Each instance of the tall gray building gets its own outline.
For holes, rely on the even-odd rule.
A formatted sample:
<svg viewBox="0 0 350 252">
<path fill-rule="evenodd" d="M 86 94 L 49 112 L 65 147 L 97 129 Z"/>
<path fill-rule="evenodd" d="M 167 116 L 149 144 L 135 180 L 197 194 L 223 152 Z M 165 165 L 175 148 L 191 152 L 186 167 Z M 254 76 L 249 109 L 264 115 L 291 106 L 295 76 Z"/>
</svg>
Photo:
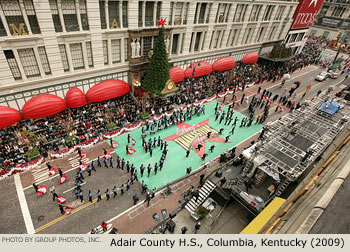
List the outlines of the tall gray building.
<svg viewBox="0 0 350 252">
<path fill-rule="evenodd" d="M 317 36 L 321 36 L 327 39 L 332 40 L 336 38 L 343 43 L 346 39 L 350 43 L 350 0 L 324 0 L 322 7 L 318 15 L 317 20 L 314 25 L 310 30 L 310 35 Z"/>
</svg>

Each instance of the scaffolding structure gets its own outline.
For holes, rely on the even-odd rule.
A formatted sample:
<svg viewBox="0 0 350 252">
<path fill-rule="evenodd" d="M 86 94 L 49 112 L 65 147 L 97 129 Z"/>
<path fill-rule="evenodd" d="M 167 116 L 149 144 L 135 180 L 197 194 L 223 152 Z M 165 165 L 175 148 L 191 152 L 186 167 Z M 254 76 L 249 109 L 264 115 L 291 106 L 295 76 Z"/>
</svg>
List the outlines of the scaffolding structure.
<svg viewBox="0 0 350 252">
<path fill-rule="evenodd" d="M 280 183 L 274 196 L 279 196 L 292 181 L 296 181 L 325 150 L 345 127 L 349 122 L 349 117 L 350 113 L 348 106 L 344 106 L 340 111 L 333 115 L 321 112 L 321 105 L 329 99 L 328 95 L 323 94 L 306 103 L 299 109 L 285 115 L 281 119 L 267 125 L 268 129 L 264 135 L 262 143 L 251 160 L 246 163 L 250 165 L 245 171 L 248 177 L 253 175 L 255 170 L 259 168 L 265 171 L 271 176 L 280 178 Z"/>
</svg>

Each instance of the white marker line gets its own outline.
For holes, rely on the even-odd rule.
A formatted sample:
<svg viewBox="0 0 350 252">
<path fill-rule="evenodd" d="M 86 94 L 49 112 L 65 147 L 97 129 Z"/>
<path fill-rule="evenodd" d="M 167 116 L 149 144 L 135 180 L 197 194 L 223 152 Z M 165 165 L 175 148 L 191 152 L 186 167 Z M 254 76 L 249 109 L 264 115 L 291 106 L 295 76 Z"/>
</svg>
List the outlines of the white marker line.
<svg viewBox="0 0 350 252">
<path fill-rule="evenodd" d="M 34 173 L 31 175 L 35 176 L 39 176 L 45 174 L 49 174 L 49 172 L 47 171 L 42 171 L 40 172 Z"/>
<path fill-rule="evenodd" d="M 72 187 L 74 188 L 71 188 L 63 192 L 63 194 L 74 189 L 76 187 Z M 86 182 L 85 182 L 80 185 L 82 185 L 86 184 Z"/>
<path fill-rule="evenodd" d="M 28 234 L 34 234 L 35 232 L 34 226 L 33 224 L 29 210 L 25 196 L 22 186 L 20 178 L 19 173 L 18 173 L 14 175 L 14 180 L 17 192 L 18 198 L 22 212 L 26 228 Z"/>
<path fill-rule="evenodd" d="M 55 178 L 59 176 L 59 174 L 55 174 L 57 175 L 52 176 L 42 182 L 45 182 L 51 179 Z M 65 173 L 67 173 L 73 170 L 78 168 L 78 166 L 74 167 L 64 172 Z M 33 185 L 29 186 L 23 189 L 24 190 L 26 190 L 33 187 L 31 186 Z M 91 160 L 86 163 L 89 163 L 93 161 L 98 160 L 96 159 L 92 160 Z M 110 152 L 111 154 L 116 152 L 114 151 Z"/>
<path fill-rule="evenodd" d="M 70 160 L 74 159 L 79 158 L 79 155 L 72 157 L 67 160 Z"/>
<path fill-rule="evenodd" d="M 49 176 L 46 174 L 45 175 L 39 176 L 34 176 L 35 179 L 45 178 Z"/>
</svg>

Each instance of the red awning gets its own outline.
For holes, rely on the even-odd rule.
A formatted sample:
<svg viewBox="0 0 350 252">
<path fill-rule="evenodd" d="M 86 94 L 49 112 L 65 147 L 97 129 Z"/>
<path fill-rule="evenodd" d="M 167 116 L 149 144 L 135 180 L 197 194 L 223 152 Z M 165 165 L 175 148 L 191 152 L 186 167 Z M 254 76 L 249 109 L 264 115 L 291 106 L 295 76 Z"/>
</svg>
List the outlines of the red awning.
<svg viewBox="0 0 350 252">
<path fill-rule="evenodd" d="M 200 62 L 198 63 L 194 63 L 185 69 L 185 77 L 187 78 L 198 77 L 210 74 L 212 71 L 212 67 L 210 63 L 206 62 Z"/>
<path fill-rule="evenodd" d="M 24 105 L 22 109 L 23 118 L 41 118 L 56 114 L 66 109 L 66 104 L 65 100 L 55 95 L 49 94 L 41 94 L 32 98 L 27 102 Z"/>
<path fill-rule="evenodd" d="M 175 66 L 174 66 L 169 69 L 170 77 L 170 79 L 174 81 L 175 83 L 184 80 L 185 76 L 184 70 L 179 67 Z"/>
<path fill-rule="evenodd" d="M 247 54 L 243 57 L 242 62 L 245 64 L 253 64 L 257 62 L 259 57 L 257 53 L 258 52 L 251 52 Z"/>
<path fill-rule="evenodd" d="M 212 67 L 213 69 L 213 71 L 221 71 L 233 69 L 235 65 L 235 61 L 233 57 L 227 56 L 228 57 L 223 57 L 219 59 L 218 59 L 214 62 Z"/>
<path fill-rule="evenodd" d="M 22 119 L 22 117 L 18 110 L 9 107 L 1 106 L 0 107 L 0 129 L 2 129 L 15 123 L 16 123 Z"/>
<path fill-rule="evenodd" d="M 117 79 L 112 79 L 104 81 L 103 81 L 90 88 L 86 94 L 87 100 L 89 102 L 96 102 L 101 101 L 108 100 L 113 98 L 122 96 L 130 92 L 130 89 L 129 85 L 125 81 Z"/>
<path fill-rule="evenodd" d="M 79 88 L 75 87 L 74 87 L 70 89 L 69 90 L 66 95 L 65 99 L 66 101 L 67 107 L 74 108 L 76 108 L 84 106 L 86 103 L 86 99 L 85 95 Z"/>
</svg>

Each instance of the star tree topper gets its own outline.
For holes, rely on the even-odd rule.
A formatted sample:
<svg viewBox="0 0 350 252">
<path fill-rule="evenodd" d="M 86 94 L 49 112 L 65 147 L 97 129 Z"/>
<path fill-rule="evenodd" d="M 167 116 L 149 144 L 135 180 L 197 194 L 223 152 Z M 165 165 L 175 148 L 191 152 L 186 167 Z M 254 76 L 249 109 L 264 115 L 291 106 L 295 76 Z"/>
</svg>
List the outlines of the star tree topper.
<svg viewBox="0 0 350 252">
<path fill-rule="evenodd" d="M 159 19 L 161 20 L 156 19 L 158 22 L 158 29 L 160 27 L 164 28 L 164 27 L 166 24 L 166 17 L 165 19 L 161 18 Z"/>
</svg>

